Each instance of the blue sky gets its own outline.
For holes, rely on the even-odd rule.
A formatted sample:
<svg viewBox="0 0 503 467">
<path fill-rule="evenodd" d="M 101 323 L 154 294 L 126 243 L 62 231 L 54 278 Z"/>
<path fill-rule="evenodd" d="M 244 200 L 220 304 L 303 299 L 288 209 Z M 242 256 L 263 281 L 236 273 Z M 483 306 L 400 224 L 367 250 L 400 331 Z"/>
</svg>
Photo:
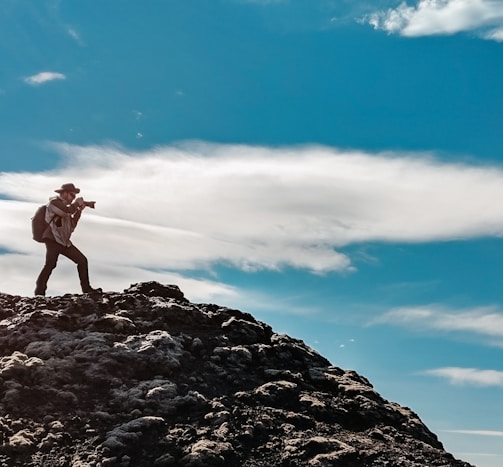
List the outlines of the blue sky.
<svg viewBox="0 0 503 467">
<path fill-rule="evenodd" d="M 127 0 L 3 0 L 0 6 L 0 238 L 1 292 L 31 296 L 45 250 L 31 240 L 29 217 L 63 182 L 74 182 L 88 199 L 97 200 L 96 211 L 86 211 L 73 239 L 89 258 L 93 286 L 119 291 L 138 281 L 151 280 L 178 284 L 192 302 L 216 302 L 249 311 L 278 331 L 300 338 L 341 367 L 354 369 L 368 378 L 385 398 L 413 408 L 454 455 L 482 467 L 502 465 L 503 409 L 503 291 L 500 280 L 503 263 L 503 119 L 503 0 L 344 1 L 320 0 L 150 0 L 146 2 Z M 74 266 L 62 258 L 49 283 L 48 294 L 78 293 L 78 280 Z"/>
</svg>

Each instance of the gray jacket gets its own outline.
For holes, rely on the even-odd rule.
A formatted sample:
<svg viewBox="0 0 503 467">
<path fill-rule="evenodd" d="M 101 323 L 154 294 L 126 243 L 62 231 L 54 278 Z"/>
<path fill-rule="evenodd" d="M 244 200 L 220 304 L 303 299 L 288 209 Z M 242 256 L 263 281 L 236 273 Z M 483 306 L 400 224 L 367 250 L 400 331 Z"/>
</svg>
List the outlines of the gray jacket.
<svg viewBox="0 0 503 467">
<path fill-rule="evenodd" d="M 49 226 L 43 234 L 43 239 L 53 240 L 66 247 L 72 246 L 70 238 L 81 216 L 81 209 L 74 201 L 72 204 L 68 204 L 60 196 L 51 198 L 47 206 L 45 219 Z"/>
</svg>

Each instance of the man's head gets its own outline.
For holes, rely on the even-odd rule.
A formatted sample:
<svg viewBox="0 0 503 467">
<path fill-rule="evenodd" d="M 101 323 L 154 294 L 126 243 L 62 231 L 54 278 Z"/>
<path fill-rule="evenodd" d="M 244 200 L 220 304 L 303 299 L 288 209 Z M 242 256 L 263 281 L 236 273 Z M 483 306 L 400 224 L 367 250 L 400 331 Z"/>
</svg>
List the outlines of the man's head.
<svg viewBox="0 0 503 467">
<path fill-rule="evenodd" d="M 57 192 L 60 196 L 61 198 L 70 203 L 75 199 L 76 195 L 76 194 L 80 192 L 80 189 L 76 187 L 73 183 L 67 183 L 60 186 L 62 187 L 53 191 Z"/>
<path fill-rule="evenodd" d="M 61 186 L 61 188 L 54 190 L 55 192 L 60 193 L 64 192 L 64 191 L 76 194 L 80 193 L 80 189 L 76 187 L 75 186 L 73 183 L 66 183 Z"/>
</svg>

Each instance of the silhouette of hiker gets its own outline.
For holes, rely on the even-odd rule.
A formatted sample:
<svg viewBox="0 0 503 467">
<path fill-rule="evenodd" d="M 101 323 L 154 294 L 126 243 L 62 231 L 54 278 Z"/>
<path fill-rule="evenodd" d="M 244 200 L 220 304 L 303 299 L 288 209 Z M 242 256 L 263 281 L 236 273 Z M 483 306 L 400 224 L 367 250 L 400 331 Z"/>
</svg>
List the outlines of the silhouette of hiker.
<svg viewBox="0 0 503 467">
<path fill-rule="evenodd" d="M 88 262 L 84 254 L 69 240 L 86 206 L 94 208 L 95 202 L 87 202 L 81 197 L 75 198 L 81 189 L 75 187 L 73 183 L 67 183 L 62 185 L 60 189 L 54 190 L 59 196 L 52 197 L 47 205 L 45 219 L 48 225 L 43 234 L 43 241 L 46 246 L 46 255 L 45 264 L 38 277 L 36 283 L 35 295 L 45 295 L 48 280 L 57 263 L 58 258 L 60 254 L 68 258 L 76 264 L 83 293 L 98 292 L 102 289 L 93 289 L 89 283 Z"/>
</svg>

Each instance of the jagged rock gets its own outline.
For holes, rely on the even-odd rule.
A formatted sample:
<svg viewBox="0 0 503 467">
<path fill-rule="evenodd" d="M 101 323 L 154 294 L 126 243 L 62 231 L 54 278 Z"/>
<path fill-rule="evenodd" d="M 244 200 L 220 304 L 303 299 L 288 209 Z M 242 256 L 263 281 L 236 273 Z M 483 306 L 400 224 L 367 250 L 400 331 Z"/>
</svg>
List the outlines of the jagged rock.
<svg viewBox="0 0 503 467">
<path fill-rule="evenodd" d="M 275 334 L 269 326 L 254 319 L 250 314 L 211 304 L 191 304 L 176 286 L 148 282 L 133 285 L 122 293 L 30 298 L 0 294 L 0 466 L 75 466 L 79 467 L 128 466 L 282 466 L 409 467 L 427 466 L 460 467 L 469 465 L 446 453 L 437 438 L 411 410 L 384 400 L 363 376 L 336 367 L 297 339 Z"/>
</svg>

